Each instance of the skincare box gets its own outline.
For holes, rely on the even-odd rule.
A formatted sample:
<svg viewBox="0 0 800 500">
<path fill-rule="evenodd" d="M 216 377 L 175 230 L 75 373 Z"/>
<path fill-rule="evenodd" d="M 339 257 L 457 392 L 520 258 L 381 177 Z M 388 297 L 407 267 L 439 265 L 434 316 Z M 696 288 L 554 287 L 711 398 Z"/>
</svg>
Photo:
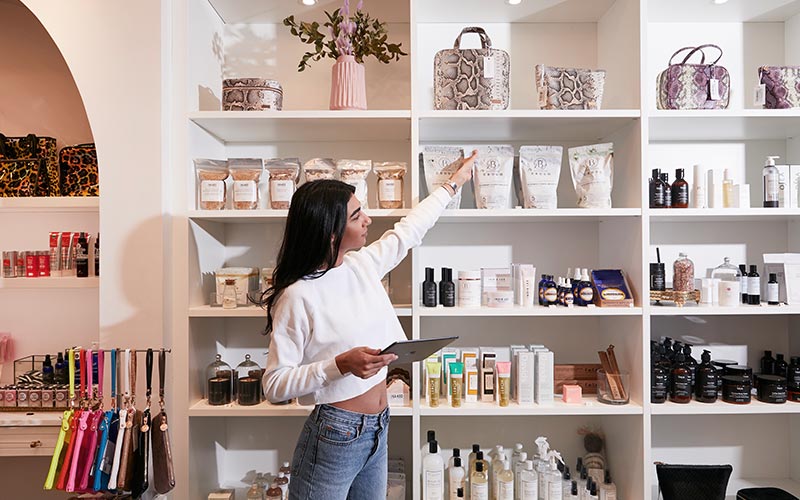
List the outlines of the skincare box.
<svg viewBox="0 0 800 500">
<path fill-rule="evenodd" d="M 634 307 L 634 299 L 629 284 L 623 271 L 616 269 L 603 269 L 601 270 L 592 270 L 591 275 L 592 283 L 596 291 L 594 301 L 597 306 L 602 307 Z"/>
<path fill-rule="evenodd" d="M 513 306 L 513 299 L 512 276 L 509 268 L 481 268 L 481 305 L 485 307 L 489 305 L 489 293 L 498 291 L 511 292 L 511 301 Z"/>
<path fill-rule="evenodd" d="M 529 405 L 534 403 L 535 399 L 535 382 L 536 356 L 534 352 L 519 350 L 516 355 L 516 366 L 517 364 L 516 378 L 511 382 L 516 386 L 514 391 L 517 397 L 516 400 L 519 405 Z"/>
<path fill-rule="evenodd" d="M 750 184 L 735 184 L 733 190 L 733 208 L 750 208 Z"/>
<path fill-rule="evenodd" d="M 534 377 L 535 395 L 535 400 L 537 404 L 551 404 L 554 400 L 554 381 L 553 377 L 554 359 L 554 354 L 550 351 L 537 351 L 535 354 L 535 373 Z"/>
</svg>

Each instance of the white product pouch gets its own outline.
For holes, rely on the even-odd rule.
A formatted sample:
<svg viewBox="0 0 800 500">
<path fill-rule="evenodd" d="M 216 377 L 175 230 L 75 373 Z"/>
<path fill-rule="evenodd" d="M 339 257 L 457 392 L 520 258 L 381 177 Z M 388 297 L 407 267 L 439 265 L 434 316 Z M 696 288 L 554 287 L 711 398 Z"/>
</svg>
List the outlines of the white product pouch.
<svg viewBox="0 0 800 500">
<path fill-rule="evenodd" d="M 513 172 L 514 168 L 514 147 L 509 145 L 487 145 L 474 148 L 479 152 L 474 164 L 473 177 L 476 205 L 478 209 L 499 209 L 512 208 Z"/>
<path fill-rule="evenodd" d="M 611 194 L 613 185 L 613 142 L 572 148 L 568 150 L 571 174 L 577 197 L 577 207 L 582 208 L 612 208 Z"/>
<path fill-rule="evenodd" d="M 522 196 L 522 204 L 524 208 L 557 209 L 557 191 L 560 174 L 563 151 L 562 146 L 521 146 L 520 151 L 520 180 Z"/>
<path fill-rule="evenodd" d="M 368 208 L 368 191 L 367 178 L 372 168 L 372 160 L 345 160 L 337 160 L 336 165 L 339 175 L 341 181 L 355 187 L 355 195 L 364 209 Z"/>
<path fill-rule="evenodd" d="M 441 186 L 445 184 L 461 165 L 460 161 L 464 159 L 463 148 L 454 146 L 425 146 L 422 153 L 423 159 L 425 177 L 427 189 L 429 194 Z M 460 208 L 461 196 L 461 187 L 458 190 L 447 205 L 446 209 L 456 209 Z"/>
</svg>

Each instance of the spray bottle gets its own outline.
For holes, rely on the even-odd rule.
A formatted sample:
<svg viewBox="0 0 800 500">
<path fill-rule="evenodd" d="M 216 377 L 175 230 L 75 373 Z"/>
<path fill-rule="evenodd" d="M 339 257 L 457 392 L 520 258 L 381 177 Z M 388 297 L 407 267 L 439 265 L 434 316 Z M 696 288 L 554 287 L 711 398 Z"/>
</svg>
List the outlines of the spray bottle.
<svg viewBox="0 0 800 500">
<path fill-rule="evenodd" d="M 562 476 L 558 469 L 558 463 L 562 462 L 561 455 L 558 451 L 552 450 L 547 453 L 549 465 L 549 469 L 546 475 L 546 491 L 545 498 L 548 500 L 562 500 Z"/>
<path fill-rule="evenodd" d="M 537 486 L 539 500 L 544 500 L 546 492 L 546 476 L 549 471 L 548 453 L 550 448 L 546 437 L 539 437 L 534 441 L 538 451 L 538 455 L 534 462 L 537 477 L 538 487 Z"/>
</svg>

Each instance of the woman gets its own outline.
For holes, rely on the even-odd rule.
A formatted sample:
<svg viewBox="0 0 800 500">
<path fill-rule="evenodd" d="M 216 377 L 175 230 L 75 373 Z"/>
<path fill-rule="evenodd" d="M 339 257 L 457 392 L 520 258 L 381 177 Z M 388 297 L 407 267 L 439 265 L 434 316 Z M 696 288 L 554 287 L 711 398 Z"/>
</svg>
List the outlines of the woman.
<svg viewBox="0 0 800 500">
<path fill-rule="evenodd" d="M 263 302 L 267 309 L 267 332 L 271 334 L 270 348 L 263 384 L 267 399 L 274 403 L 298 397 L 299 403 L 316 405 L 303 428 L 294 453 L 289 499 L 384 499 L 386 494 L 387 472 L 387 441 L 389 417 L 386 392 L 386 368 L 396 357 L 390 354 L 380 355 L 381 349 L 406 337 L 380 279 L 398 264 L 434 224 L 456 191 L 471 178 L 472 165 L 477 153 L 470 157 L 460 160 L 461 165 L 444 186 L 437 189 L 376 242 L 363 248 L 371 220 L 363 211 L 352 187 L 342 182 L 327 180 L 303 184 L 293 196 L 273 277 L 273 286 L 265 293 Z"/>
</svg>

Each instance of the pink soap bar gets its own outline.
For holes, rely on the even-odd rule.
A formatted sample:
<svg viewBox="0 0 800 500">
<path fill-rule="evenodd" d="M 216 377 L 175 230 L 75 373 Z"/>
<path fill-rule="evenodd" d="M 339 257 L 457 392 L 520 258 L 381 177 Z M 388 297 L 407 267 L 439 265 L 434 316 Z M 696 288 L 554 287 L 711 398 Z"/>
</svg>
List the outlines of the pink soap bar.
<svg viewBox="0 0 800 500">
<path fill-rule="evenodd" d="M 582 390 L 579 385 L 575 385 L 563 384 L 563 401 L 566 403 L 580 404 L 582 401 Z"/>
</svg>

